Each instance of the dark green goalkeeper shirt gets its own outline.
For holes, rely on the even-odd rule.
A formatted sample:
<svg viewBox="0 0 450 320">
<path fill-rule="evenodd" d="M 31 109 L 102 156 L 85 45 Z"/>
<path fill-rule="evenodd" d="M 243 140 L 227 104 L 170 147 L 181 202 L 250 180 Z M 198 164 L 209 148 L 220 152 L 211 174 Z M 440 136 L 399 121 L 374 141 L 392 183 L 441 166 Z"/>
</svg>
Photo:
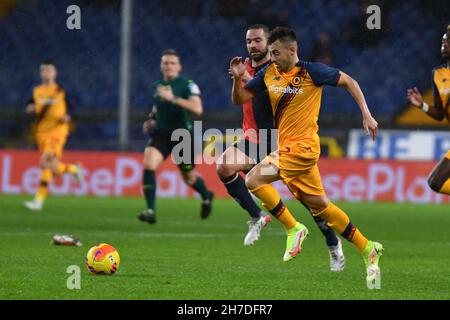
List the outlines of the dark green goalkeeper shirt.
<svg viewBox="0 0 450 320">
<path fill-rule="evenodd" d="M 167 86 L 171 87 L 175 97 L 179 97 L 185 99 L 189 99 L 190 97 L 195 95 L 200 96 L 200 90 L 196 83 L 192 80 L 181 76 L 171 81 L 160 80 L 156 81 L 152 84 L 152 89 L 154 105 L 156 108 L 156 129 L 163 131 L 172 131 L 178 128 L 184 128 L 190 130 L 192 127 L 192 119 L 189 111 L 173 103 L 164 101 L 158 97 L 156 89 L 158 85 Z"/>
</svg>

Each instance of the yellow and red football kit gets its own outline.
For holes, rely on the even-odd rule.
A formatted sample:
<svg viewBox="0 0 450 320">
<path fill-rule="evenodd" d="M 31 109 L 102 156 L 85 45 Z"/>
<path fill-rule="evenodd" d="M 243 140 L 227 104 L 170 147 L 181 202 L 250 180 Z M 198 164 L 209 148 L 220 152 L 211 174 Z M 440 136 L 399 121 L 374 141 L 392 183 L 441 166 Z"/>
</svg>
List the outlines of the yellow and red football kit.
<svg viewBox="0 0 450 320">
<path fill-rule="evenodd" d="M 450 68 L 448 64 L 444 64 L 433 69 L 432 74 L 432 89 L 434 98 L 440 99 L 442 106 L 444 110 L 445 117 L 450 121 Z M 442 186 L 441 190 L 439 190 L 440 193 L 449 194 L 450 196 L 450 177 L 448 177 L 446 181 Z M 450 148 L 444 157 L 450 161 Z"/>
<path fill-rule="evenodd" d="M 262 90 L 267 90 L 271 101 L 275 125 L 279 131 L 278 151 L 271 154 L 263 161 L 276 164 L 280 171 L 280 175 L 295 197 L 300 198 L 300 192 L 310 195 L 325 195 L 317 165 L 320 154 L 320 141 L 317 133 L 318 129 L 317 121 L 319 115 L 323 85 L 329 85 L 336 86 L 340 76 L 339 70 L 319 63 L 300 62 L 292 70 L 286 73 L 280 73 L 273 63 L 258 74 L 246 85 L 246 89 L 255 92 Z"/>
<path fill-rule="evenodd" d="M 62 157 L 63 149 L 66 142 L 69 131 L 69 126 L 65 119 L 67 115 L 67 106 L 66 93 L 57 83 L 49 85 L 41 85 L 37 86 L 33 89 L 32 98 L 30 103 L 34 103 L 36 114 L 36 125 L 35 129 L 37 145 L 41 154 L 50 153 L 56 156 L 58 160 Z M 78 170 L 77 166 L 73 164 L 66 164 L 58 161 L 56 171 L 52 170 L 48 168 L 41 170 L 40 177 L 40 181 L 35 198 L 42 203 L 48 195 L 48 185 L 52 180 L 54 175 L 60 175 L 66 173 L 77 174 Z"/>
<path fill-rule="evenodd" d="M 302 194 L 317 196 L 326 195 L 322 184 L 317 164 L 320 154 L 320 143 L 317 123 L 320 109 L 322 93 L 324 85 L 336 86 L 340 78 L 340 70 L 318 63 L 299 61 L 295 67 L 287 73 L 279 72 L 275 64 L 271 64 L 258 72 L 253 79 L 246 84 L 245 88 L 254 93 L 267 90 L 271 103 L 275 126 L 278 130 L 278 152 L 274 152 L 264 159 L 263 163 L 271 163 L 279 168 L 279 175 L 292 193 L 298 200 L 302 200 Z M 346 214 L 340 209 L 330 202 L 322 211 L 312 214 L 327 221 L 329 226 L 353 243 L 361 252 L 367 247 L 368 241 L 352 223 Z M 255 190 L 257 197 L 261 190 Z"/>
<path fill-rule="evenodd" d="M 444 109 L 444 113 L 447 119 L 450 121 L 450 67 L 446 64 L 437 67 L 433 69 L 432 74 L 432 88 L 433 96 L 440 99 L 442 103 Z M 450 148 L 444 157 L 450 160 Z"/>
<path fill-rule="evenodd" d="M 37 119 L 36 120 L 36 141 L 40 152 L 43 153 L 50 152 L 60 158 L 69 132 L 69 125 L 63 120 L 67 113 L 66 93 L 57 83 L 50 85 L 42 85 L 36 86 L 33 90 L 33 95 L 32 100 L 35 105 Z"/>
</svg>

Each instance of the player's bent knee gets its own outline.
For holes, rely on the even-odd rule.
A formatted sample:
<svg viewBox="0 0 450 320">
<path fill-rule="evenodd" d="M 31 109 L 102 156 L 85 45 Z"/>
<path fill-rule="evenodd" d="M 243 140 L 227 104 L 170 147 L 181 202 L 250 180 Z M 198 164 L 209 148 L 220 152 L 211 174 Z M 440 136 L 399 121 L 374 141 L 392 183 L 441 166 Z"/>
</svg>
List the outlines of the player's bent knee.
<svg viewBox="0 0 450 320">
<path fill-rule="evenodd" d="M 156 171 L 158 167 L 158 165 L 156 161 L 150 156 L 145 155 L 147 156 L 144 157 L 143 166 L 145 170 L 149 170 Z"/>
<path fill-rule="evenodd" d="M 216 171 L 217 173 L 220 178 L 226 178 L 231 176 L 236 173 L 236 172 L 235 168 L 231 165 L 226 164 L 222 163 L 217 163 L 216 167 Z"/>
<path fill-rule="evenodd" d="M 43 171 L 44 170 L 49 169 L 51 167 L 50 164 L 50 163 L 42 161 L 41 160 L 40 167 Z"/>
<path fill-rule="evenodd" d="M 144 169 L 147 170 L 152 171 L 156 171 L 156 167 L 155 169 L 156 166 L 151 163 L 148 163 L 144 162 L 143 165 Z"/>
<path fill-rule="evenodd" d="M 249 190 L 253 190 L 256 189 L 264 183 L 262 183 L 260 182 L 256 175 L 250 172 L 251 173 L 247 174 L 245 181 L 246 185 Z"/>
<path fill-rule="evenodd" d="M 305 207 L 309 208 L 310 211 L 313 216 L 317 216 L 325 210 L 326 210 L 329 205 L 329 200 L 325 197 L 319 196 L 315 196 L 313 197 L 303 198 L 302 202 L 304 203 Z"/>
<path fill-rule="evenodd" d="M 197 179 L 197 176 L 195 175 L 187 174 L 183 174 L 183 179 L 186 184 L 190 186 L 194 185 Z"/>
<path fill-rule="evenodd" d="M 44 156 L 41 158 L 40 165 L 41 169 L 50 169 L 52 165 L 52 163 L 51 158 Z"/>
</svg>

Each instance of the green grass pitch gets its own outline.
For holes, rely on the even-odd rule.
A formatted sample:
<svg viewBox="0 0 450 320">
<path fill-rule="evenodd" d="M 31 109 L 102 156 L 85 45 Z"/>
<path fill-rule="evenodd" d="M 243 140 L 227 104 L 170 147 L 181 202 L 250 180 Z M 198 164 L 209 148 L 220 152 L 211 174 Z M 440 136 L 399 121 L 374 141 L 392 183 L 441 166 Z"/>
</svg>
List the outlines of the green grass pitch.
<svg viewBox="0 0 450 320">
<path fill-rule="evenodd" d="M 352 220 L 369 238 L 382 242 L 386 249 L 381 260 L 381 290 L 367 290 L 365 282 L 365 269 L 359 254 L 351 244 L 344 242 L 347 265 L 342 273 L 330 273 L 328 254 L 323 237 L 311 218 L 297 202 L 287 203 L 297 217 L 309 227 L 311 236 L 305 241 L 302 253 L 290 263 L 281 262 L 285 244 L 285 236 L 280 223 L 275 220 L 263 231 L 262 238 L 251 247 L 243 247 L 243 240 L 247 230 L 247 215 L 232 200 L 216 200 L 212 215 L 206 221 L 199 218 L 200 202 L 195 199 L 158 199 L 158 225 L 143 224 L 136 218 L 144 203 L 144 199 L 102 198 L 50 197 L 44 211 L 37 213 L 27 211 L 21 203 L 30 197 L 0 195 L 0 299 L 261 299 L 450 299 L 450 211 L 448 206 L 368 203 L 360 204 L 340 203 L 341 207 L 348 212 Z M 84 264 L 85 255 L 90 247 L 101 242 L 113 244 L 121 255 L 120 271 L 112 276 L 90 275 Z M 74 234 L 80 237 L 84 245 L 80 247 L 67 247 L 50 245 L 51 236 L 57 233 Z M 68 275 L 65 270 L 71 265 L 78 265 L 81 269 L 81 290 L 69 290 L 66 286 Z"/>
</svg>

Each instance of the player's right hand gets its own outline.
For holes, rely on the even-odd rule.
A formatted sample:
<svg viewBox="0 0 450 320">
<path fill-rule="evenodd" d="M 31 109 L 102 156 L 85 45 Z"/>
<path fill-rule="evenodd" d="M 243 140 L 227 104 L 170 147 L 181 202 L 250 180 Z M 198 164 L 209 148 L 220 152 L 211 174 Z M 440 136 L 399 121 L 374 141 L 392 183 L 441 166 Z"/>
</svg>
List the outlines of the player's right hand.
<svg viewBox="0 0 450 320">
<path fill-rule="evenodd" d="M 407 93 L 407 97 L 411 104 L 415 106 L 416 107 L 421 108 L 423 103 L 423 98 L 420 92 L 417 87 L 412 88 L 414 89 L 408 89 Z"/>
<path fill-rule="evenodd" d="M 242 79 L 243 76 L 246 70 L 246 68 L 242 61 L 242 57 L 233 57 L 230 62 L 230 66 L 229 71 L 231 75 L 232 75 L 234 79 L 238 80 Z"/>
<path fill-rule="evenodd" d="M 143 124 L 143 130 L 144 134 L 150 133 L 148 132 L 156 125 L 156 121 L 153 119 L 150 119 L 146 120 Z"/>
</svg>

